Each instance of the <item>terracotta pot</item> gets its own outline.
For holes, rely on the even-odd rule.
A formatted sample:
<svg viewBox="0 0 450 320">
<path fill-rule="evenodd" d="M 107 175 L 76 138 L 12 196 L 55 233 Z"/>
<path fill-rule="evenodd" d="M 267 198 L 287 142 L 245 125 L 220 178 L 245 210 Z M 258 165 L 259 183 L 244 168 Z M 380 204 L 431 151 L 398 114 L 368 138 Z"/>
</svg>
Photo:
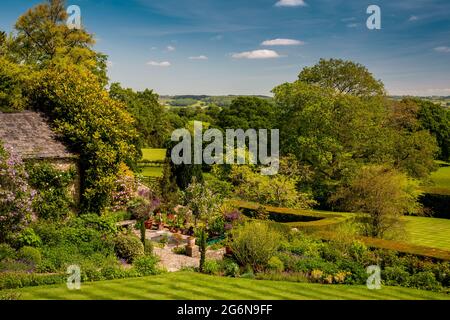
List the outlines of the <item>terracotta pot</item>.
<svg viewBox="0 0 450 320">
<path fill-rule="evenodd" d="M 151 221 L 145 221 L 145 225 L 146 229 L 152 229 L 153 225 L 153 222 Z"/>
<path fill-rule="evenodd" d="M 226 246 L 225 249 L 227 255 L 232 255 L 233 253 L 232 249 L 230 248 L 232 247 Z"/>
</svg>

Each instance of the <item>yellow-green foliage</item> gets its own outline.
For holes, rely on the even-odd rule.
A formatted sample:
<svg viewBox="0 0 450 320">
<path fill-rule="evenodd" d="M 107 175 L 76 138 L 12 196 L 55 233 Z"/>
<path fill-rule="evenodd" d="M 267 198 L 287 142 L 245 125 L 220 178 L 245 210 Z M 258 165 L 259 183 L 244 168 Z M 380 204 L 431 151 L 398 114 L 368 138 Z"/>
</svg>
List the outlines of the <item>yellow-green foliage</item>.
<svg viewBox="0 0 450 320">
<path fill-rule="evenodd" d="M 27 75 L 30 71 L 27 67 L 13 63 L 0 56 L 0 112 L 16 112 L 26 109 L 27 99 L 25 96 L 25 89 L 29 78 Z"/>
<path fill-rule="evenodd" d="M 33 102 L 36 107 L 43 111 L 52 119 L 55 130 L 63 136 L 70 147 L 80 154 L 81 167 L 84 171 L 82 185 L 82 210 L 89 212 L 99 212 L 109 205 L 111 200 L 111 192 L 114 188 L 120 163 L 132 163 L 137 160 L 137 151 L 133 143 L 137 140 L 137 133 L 134 128 L 132 116 L 126 111 L 123 104 L 109 97 L 108 93 L 102 86 L 97 77 L 87 70 L 71 65 L 67 66 L 56 66 L 43 72 L 33 91 Z"/>
</svg>

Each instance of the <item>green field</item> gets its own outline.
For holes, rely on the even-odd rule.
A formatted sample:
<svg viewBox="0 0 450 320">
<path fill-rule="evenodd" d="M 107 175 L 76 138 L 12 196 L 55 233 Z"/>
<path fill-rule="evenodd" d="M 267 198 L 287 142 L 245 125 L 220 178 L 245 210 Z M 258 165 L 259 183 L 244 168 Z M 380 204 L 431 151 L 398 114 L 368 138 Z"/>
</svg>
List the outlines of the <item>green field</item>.
<svg viewBox="0 0 450 320">
<path fill-rule="evenodd" d="M 440 165 L 439 169 L 431 174 L 432 185 L 424 187 L 424 191 L 427 193 L 437 194 L 450 195 L 450 164 L 442 161 L 436 161 Z"/>
<path fill-rule="evenodd" d="M 166 149 L 145 148 L 141 150 L 143 154 L 142 161 L 159 162 L 164 161 L 166 157 Z M 142 172 L 140 173 L 145 177 L 153 178 L 157 177 L 161 177 L 163 174 L 163 168 L 160 164 L 147 165 L 143 164 L 141 167 Z"/>
<path fill-rule="evenodd" d="M 403 218 L 406 221 L 407 241 L 413 244 L 432 247 L 446 250 L 450 250 L 450 219 L 444 219 L 424 217 L 413 217 L 409 216 Z"/>
<path fill-rule="evenodd" d="M 33 287 L 15 290 L 21 294 L 20 298 L 28 300 L 39 299 L 62 300 L 108 300 L 112 299 L 123 300 L 145 300 L 149 299 L 160 300 L 208 300 L 212 299 L 239 300 L 268 300 L 272 299 L 283 300 L 327 300 L 344 299 L 348 300 L 365 299 L 398 300 L 425 299 L 432 300 L 441 299 L 450 300 L 449 295 L 419 290 L 396 287 L 384 287 L 380 290 L 370 290 L 363 286 L 333 285 L 270 281 L 218 277 L 189 272 L 179 272 L 156 276 L 89 283 L 83 284 L 80 291 L 69 291 L 65 285 Z"/>
<path fill-rule="evenodd" d="M 142 170 L 141 174 L 145 177 L 161 177 L 163 174 L 163 168 L 159 166 L 148 166 L 140 168 L 142 169 Z"/>
<path fill-rule="evenodd" d="M 161 161 L 165 160 L 166 156 L 166 149 L 145 148 L 144 148 L 142 151 L 143 155 L 142 160 L 151 161 Z"/>
</svg>

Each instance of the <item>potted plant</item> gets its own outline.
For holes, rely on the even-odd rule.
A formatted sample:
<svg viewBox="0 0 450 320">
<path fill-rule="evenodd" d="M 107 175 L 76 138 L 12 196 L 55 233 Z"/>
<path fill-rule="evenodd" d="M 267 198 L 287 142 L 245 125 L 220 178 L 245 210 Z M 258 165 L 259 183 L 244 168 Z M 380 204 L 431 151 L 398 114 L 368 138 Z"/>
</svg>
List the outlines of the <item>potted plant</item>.
<svg viewBox="0 0 450 320">
<path fill-rule="evenodd" d="M 150 218 L 149 219 L 145 221 L 145 228 L 151 230 L 153 226 L 153 220 L 154 219 Z"/>
</svg>

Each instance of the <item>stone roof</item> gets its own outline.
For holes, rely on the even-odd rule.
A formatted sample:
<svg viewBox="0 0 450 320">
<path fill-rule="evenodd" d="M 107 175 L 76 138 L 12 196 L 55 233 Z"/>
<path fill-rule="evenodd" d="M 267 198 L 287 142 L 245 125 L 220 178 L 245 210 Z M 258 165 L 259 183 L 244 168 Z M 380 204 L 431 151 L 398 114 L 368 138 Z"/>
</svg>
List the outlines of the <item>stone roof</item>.
<svg viewBox="0 0 450 320">
<path fill-rule="evenodd" d="M 8 145 L 24 159 L 65 159 L 77 157 L 76 155 L 70 152 L 57 138 L 56 134 L 52 131 L 42 115 L 35 112 L 26 111 L 19 113 L 0 113 L 0 139 L 4 145 Z"/>
</svg>

